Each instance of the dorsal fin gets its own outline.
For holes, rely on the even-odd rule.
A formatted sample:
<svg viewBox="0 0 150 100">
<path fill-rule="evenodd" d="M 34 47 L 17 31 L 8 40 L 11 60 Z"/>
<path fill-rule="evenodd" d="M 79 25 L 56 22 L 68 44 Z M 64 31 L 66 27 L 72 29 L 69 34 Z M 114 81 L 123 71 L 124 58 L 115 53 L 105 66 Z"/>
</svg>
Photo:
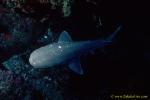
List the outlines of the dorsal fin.
<svg viewBox="0 0 150 100">
<path fill-rule="evenodd" d="M 72 40 L 70 36 L 67 31 L 63 31 L 60 35 L 58 41 L 59 42 L 71 42 Z"/>
</svg>

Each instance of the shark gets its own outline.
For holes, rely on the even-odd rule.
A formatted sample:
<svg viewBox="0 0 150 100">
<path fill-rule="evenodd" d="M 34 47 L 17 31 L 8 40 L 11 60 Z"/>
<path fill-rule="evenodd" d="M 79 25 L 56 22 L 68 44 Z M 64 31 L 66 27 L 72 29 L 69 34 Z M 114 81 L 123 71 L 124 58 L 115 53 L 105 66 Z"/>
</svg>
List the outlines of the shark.
<svg viewBox="0 0 150 100">
<path fill-rule="evenodd" d="M 103 48 L 111 43 L 113 39 L 121 28 L 123 26 L 119 26 L 116 30 L 116 31 L 111 34 L 111 35 L 104 39 L 91 40 L 83 41 L 73 41 L 67 31 L 62 31 L 62 32 L 59 37 L 58 42 L 56 42 L 49 44 L 45 46 L 43 46 L 33 51 L 30 55 L 29 59 L 29 63 L 35 68 L 46 68 L 53 67 L 59 65 L 67 64 L 68 67 L 74 72 L 80 75 L 83 75 L 84 73 L 80 63 L 80 56 L 91 51 L 93 51 L 98 48 Z"/>
</svg>

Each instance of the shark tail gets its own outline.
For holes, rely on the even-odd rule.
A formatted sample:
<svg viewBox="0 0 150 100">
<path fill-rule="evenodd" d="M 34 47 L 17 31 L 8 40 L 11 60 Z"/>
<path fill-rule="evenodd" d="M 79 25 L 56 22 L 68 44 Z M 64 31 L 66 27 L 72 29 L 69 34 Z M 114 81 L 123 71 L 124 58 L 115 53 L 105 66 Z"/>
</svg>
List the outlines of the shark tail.
<svg viewBox="0 0 150 100">
<path fill-rule="evenodd" d="M 112 33 L 109 37 L 104 40 L 109 41 L 111 42 L 118 32 L 121 30 L 122 26 L 121 24 L 115 31 L 115 32 Z"/>
</svg>

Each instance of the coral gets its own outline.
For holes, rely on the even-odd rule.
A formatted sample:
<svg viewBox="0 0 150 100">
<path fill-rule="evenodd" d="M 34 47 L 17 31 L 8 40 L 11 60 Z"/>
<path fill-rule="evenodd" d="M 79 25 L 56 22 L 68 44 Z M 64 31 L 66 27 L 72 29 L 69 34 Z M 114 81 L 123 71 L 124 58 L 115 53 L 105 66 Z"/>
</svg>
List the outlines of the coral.
<svg viewBox="0 0 150 100">
<path fill-rule="evenodd" d="M 30 18 L 22 17 L 20 16 L 16 13 L 8 12 L 10 13 L 0 13 L 0 23 L 1 21 L 0 25 L 4 27 L 5 27 L 4 33 L 3 31 L 0 35 L 0 48 L 7 49 L 9 49 L 14 46 L 20 47 L 19 46 L 28 44 L 30 42 L 32 34 L 33 20 Z"/>
<path fill-rule="evenodd" d="M 8 9 L 12 9 L 15 10 L 16 8 L 21 10 L 19 11 L 26 13 L 26 14 L 36 12 L 36 9 L 38 9 L 32 6 L 33 3 L 40 4 L 44 6 L 44 5 L 48 5 L 51 10 L 61 10 L 61 12 L 63 15 L 63 17 L 67 17 L 70 16 L 71 10 L 71 8 L 72 0 L 36 0 L 32 1 L 26 0 L 3 0 L 2 4 L 8 8 Z"/>
<path fill-rule="evenodd" d="M 14 77 L 12 72 L 10 71 L 6 71 L 0 70 L 0 95 L 5 94 L 9 91 L 10 91 L 12 85 L 13 85 L 12 81 Z"/>
<path fill-rule="evenodd" d="M 72 0 L 64 0 L 62 4 L 63 4 L 62 11 L 63 9 L 62 13 L 63 12 L 64 17 L 66 17 L 70 16 L 71 12 L 71 2 L 70 1 Z"/>
<path fill-rule="evenodd" d="M 27 73 L 25 72 L 31 68 L 32 67 L 28 65 L 24 63 L 24 62 L 20 56 L 16 56 L 16 55 L 12 57 L 8 60 L 4 62 L 3 63 L 4 66 L 9 70 L 15 73 L 16 74 Z"/>
<path fill-rule="evenodd" d="M 58 66 L 54 68 L 42 69 L 36 69 L 31 66 L 28 61 L 29 55 L 32 50 L 37 49 L 40 45 L 44 45 L 48 44 L 57 40 L 58 33 L 65 29 L 72 31 L 66 27 L 72 27 L 79 25 L 78 27 L 83 26 L 82 22 L 85 18 L 79 20 L 75 20 L 77 23 L 73 23 L 72 19 L 74 20 L 74 15 L 76 16 L 76 11 L 72 12 L 72 7 L 78 7 L 78 3 L 85 1 L 86 3 L 81 6 L 81 13 L 86 10 L 91 13 L 91 8 L 86 9 L 88 3 L 95 5 L 95 0 L 55 0 L 1 0 L 0 3 L 0 49 L 2 52 L 0 52 L 0 56 L 3 55 L 3 57 L 0 63 L 7 69 L 3 70 L 0 69 L 0 100 L 39 100 L 37 99 L 44 100 L 79 100 L 76 97 L 68 95 L 65 90 L 70 84 L 68 86 L 68 80 L 70 79 L 70 75 L 66 66 Z M 100 26 L 100 21 L 98 16 L 94 18 L 96 23 Z M 13 52 L 8 56 L 7 57 L 8 51 Z M 28 49 L 30 51 L 26 53 L 22 53 Z M 72 13 L 74 13 L 73 18 L 71 17 Z M 19 50 L 17 49 L 23 49 L 24 51 Z M 75 30 L 81 30 L 76 28 L 75 28 Z M 83 11 L 82 7 L 85 8 Z M 88 21 L 83 21 L 83 23 L 86 22 Z M 67 20 L 70 22 L 65 22 Z M 85 13 L 85 17 L 87 17 L 86 15 Z M 4 50 L 4 54 L 1 53 L 3 53 Z"/>
<path fill-rule="evenodd" d="M 38 91 L 40 96 L 48 100 L 63 100 L 63 98 L 64 98 L 62 94 L 64 90 L 64 87 L 66 83 L 69 78 L 68 74 L 66 73 L 67 69 L 64 67 L 65 68 L 56 69 L 58 68 L 53 68 L 45 70 L 35 69 L 31 66 L 30 66 L 28 62 L 24 62 L 23 58 L 22 60 L 22 55 L 15 55 L 6 61 L 2 63 L 9 71 L 8 70 L 6 74 L 6 71 L 2 72 L 2 71 L 0 72 L 4 75 L 1 75 L 1 81 L 0 81 L 3 88 L 1 88 L 6 94 L 7 95 L 9 94 L 9 90 L 14 94 L 9 95 L 9 98 L 16 96 L 16 100 L 25 99 L 25 100 L 28 99 L 30 100 L 37 97 L 35 94 L 35 90 L 37 93 Z M 8 72 L 12 74 L 6 75 Z M 7 76 L 6 78 L 4 77 Z M 12 99 L 7 99 L 10 100 Z M 64 74 L 65 73 L 67 74 Z"/>
</svg>

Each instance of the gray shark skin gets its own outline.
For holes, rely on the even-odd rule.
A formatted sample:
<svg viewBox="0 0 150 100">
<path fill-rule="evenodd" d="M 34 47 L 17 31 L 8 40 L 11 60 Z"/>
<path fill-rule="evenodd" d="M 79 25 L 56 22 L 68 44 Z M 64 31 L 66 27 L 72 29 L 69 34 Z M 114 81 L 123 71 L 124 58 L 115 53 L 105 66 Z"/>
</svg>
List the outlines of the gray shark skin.
<svg viewBox="0 0 150 100">
<path fill-rule="evenodd" d="M 102 48 L 108 45 L 112 42 L 112 40 L 116 34 L 117 34 L 121 27 L 122 26 L 119 26 L 116 31 L 112 34 L 106 39 L 101 39 L 93 41 L 79 41 L 73 42 L 71 39 L 71 38 L 67 32 L 65 31 L 62 32 L 57 43 L 53 43 L 42 47 L 33 51 L 30 56 L 29 59 L 29 63 L 35 68 L 47 68 L 62 64 L 68 64 L 68 67 L 73 71 L 81 75 L 83 75 L 84 74 L 80 64 L 80 59 L 79 59 L 81 55 L 88 52 L 96 49 L 97 48 Z"/>
</svg>

